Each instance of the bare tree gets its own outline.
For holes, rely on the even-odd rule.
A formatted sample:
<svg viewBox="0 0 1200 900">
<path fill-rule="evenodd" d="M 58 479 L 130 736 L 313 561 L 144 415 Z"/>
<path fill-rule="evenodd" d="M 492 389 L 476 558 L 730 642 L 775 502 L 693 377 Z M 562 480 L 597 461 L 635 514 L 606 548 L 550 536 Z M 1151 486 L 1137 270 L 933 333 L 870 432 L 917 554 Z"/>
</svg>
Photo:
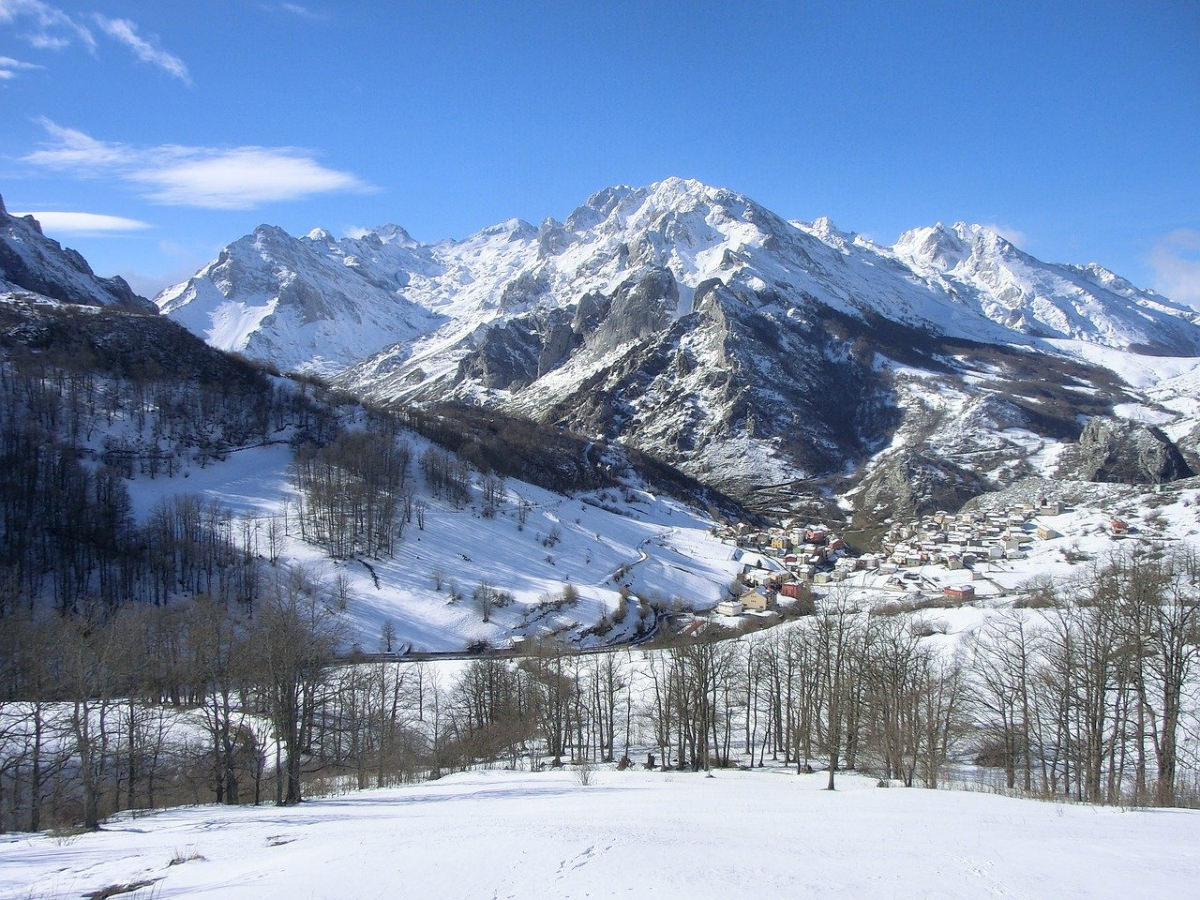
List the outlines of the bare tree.
<svg viewBox="0 0 1200 900">
<path fill-rule="evenodd" d="M 321 601 L 319 587 L 303 569 L 293 568 L 283 571 L 259 611 L 248 638 L 259 663 L 258 680 L 264 690 L 266 705 L 284 757 L 282 770 L 277 767 L 276 802 L 281 805 L 298 803 L 302 798 L 301 765 L 311 726 L 317 690 L 323 682 L 338 639 L 340 624 L 335 613 Z"/>
<path fill-rule="evenodd" d="M 390 619 L 384 621 L 381 627 L 381 644 L 384 653 L 392 653 L 396 633 L 395 627 Z"/>
<path fill-rule="evenodd" d="M 1200 603 L 1196 602 L 1200 579 L 1200 559 L 1192 552 L 1179 551 L 1161 560 L 1141 559 L 1131 555 L 1113 560 L 1109 572 L 1120 585 L 1123 602 L 1125 644 L 1137 699 L 1137 782 L 1139 796 L 1146 788 L 1145 762 L 1147 738 L 1152 749 L 1157 776 L 1154 799 L 1161 806 L 1175 803 L 1179 761 L 1179 736 L 1184 714 L 1184 693 L 1200 657 Z"/>
<path fill-rule="evenodd" d="M 865 634 L 859 610 L 850 600 L 848 590 L 833 590 L 826 595 L 824 603 L 814 619 L 820 657 L 824 703 L 824 745 L 829 765 L 827 790 L 835 790 L 835 776 L 842 760 L 842 754 L 853 747 L 853 730 L 860 687 L 859 677 L 864 651 Z"/>
<path fill-rule="evenodd" d="M 241 745 L 240 734 L 247 725 L 246 711 L 239 701 L 247 686 L 250 661 L 253 651 L 235 618 L 225 606 L 209 597 L 201 597 L 196 599 L 185 620 L 185 636 L 192 668 L 188 675 L 199 703 L 201 718 L 212 756 L 212 778 L 216 803 L 240 803 Z"/>
<path fill-rule="evenodd" d="M 1024 790 L 1032 790 L 1034 750 L 1032 740 L 1037 699 L 1034 689 L 1039 676 L 1038 661 L 1042 639 L 1039 629 L 1031 628 L 1023 615 L 1015 610 L 994 616 L 969 640 L 968 651 L 974 677 L 970 696 L 979 714 L 983 734 L 999 751 L 1009 789 L 1015 786 L 1018 766 L 1022 773 Z"/>
<path fill-rule="evenodd" d="M 482 623 L 489 623 L 491 613 L 495 605 L 495 590 L 487 581 L 483 581 L 475 589 L 473 595 L 473 599 L 481 615 Z"/>
</svg>

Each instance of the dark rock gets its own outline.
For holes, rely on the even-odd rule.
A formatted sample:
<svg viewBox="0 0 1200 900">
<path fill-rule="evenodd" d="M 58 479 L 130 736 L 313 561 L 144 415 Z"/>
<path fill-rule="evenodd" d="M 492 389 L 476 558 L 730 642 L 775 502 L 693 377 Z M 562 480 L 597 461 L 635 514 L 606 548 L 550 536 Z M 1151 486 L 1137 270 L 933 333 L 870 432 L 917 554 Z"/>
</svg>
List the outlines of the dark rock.
<svg viewBox="0 0 1200 900">
<path fill-rule="evenodd" d="M 956 510 L 969 499 L 989 489 L 989 485 L 979 474 L 940 457 L 927 450 L 917 448 L 893 455 L 874 469 L 866 479 L 858 506 L 867 520 L 880 520 L 889 515 L 919 516 L 939 509 Z"/>
<path fill-rule="evenodd" d="M 598 329 L 601 323 L 608 314 L 611 308 L 611 298 L 595 292 L 583 295 L 578 302 L 572 321 L 572 327 L 578 334 L 586 334 Z"/>
<path fill-rule="evenodd" d="M 571 324 L 569 310 L 556 309 L 551 311 L 539 310 L 489 326 L 476 338 L 477 348 L 460 361 L 455 380 L 477 379 L 486 387 L 492 389 L 517 390 L 562 364 L 578 345 L 579 339 Z"/>
<path fill-rule="evenodd" d="M 647 266 L 620 284 L 613 295 L 608 313 L 600 327 L 588 341 L 589 345 L 600 352 L 621 347 L 666 329 L 670 325 L 679 300 L 678 286 L 671 271 L 659 266 Z"/>
<path fill-rule="evenodd" d="M 44 236 L 37 222 L 30 216 L 18 218 L 8 215 L 0 200 L 0 286 L 4 283 L 66 303 L 88 306 L 116 306 L 149 313 L 158 311 L 152 302 L 135 294 L 121 277 L 103 278 L 95 275 L 88 263 L 78 252 Z"/>
<path fill-rule="evenodd" d="M 512 309 L 531 305 L 549 292 L 549 285 L 543 270 L 538 270 L 534 272 L 524 272 L 505 285 L 500 297 L 500 306 L 504 309 Z"/>
<path fill-rule="evenodd" d="M 1157 427 L 1094 416 L 1088 421 L 1075 448 L 1064 456 L 1059 473 L 1088 481 L 1135 484 L 1155 484 L 1168 482 L 1195 475 L 1173 442 Z"/>
<path fill-rule="evenodd" d="M 552 218 L 546 218 L 538 229 L 538 254 L 540 259 L 558 255 L 569 245 L 570 236 L 567 230 L 563 225 Z"/>
</svg>

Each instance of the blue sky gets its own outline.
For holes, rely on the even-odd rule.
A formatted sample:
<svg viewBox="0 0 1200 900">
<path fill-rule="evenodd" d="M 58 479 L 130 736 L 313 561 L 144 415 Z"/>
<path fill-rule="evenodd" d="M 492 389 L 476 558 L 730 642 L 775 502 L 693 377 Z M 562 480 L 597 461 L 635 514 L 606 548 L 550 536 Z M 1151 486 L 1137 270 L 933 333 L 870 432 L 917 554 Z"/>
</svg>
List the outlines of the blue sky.
<svg viewBox="0 0 1200 900">
<path fill-rule="evenodd" d="M 907 227 L 962 220 L 995 225 L 1043 260 L 1101 263 L 1143 285 L 1200 305 L 1200 3 L 1190 0 L 1131 3 L 817 3 L 367 3 L 258 0 L 163 2 L 0 0 L 0 193 L 11 211 L 44 213 L 47 233 L 82 251 L 100 274 L 124 273 L 143 292 L 187 275 L 262 221 L 299 234 L 319 225 L 334 232 L 395 221 L 423 241 L 462 236 L 509 217 L 563 219 L 592 192 L 612 184 L 642 185 L 675 174 L 738 190 L 790 219 L 830 215 L 839 226 L 890 244 Z"/>
</svg>

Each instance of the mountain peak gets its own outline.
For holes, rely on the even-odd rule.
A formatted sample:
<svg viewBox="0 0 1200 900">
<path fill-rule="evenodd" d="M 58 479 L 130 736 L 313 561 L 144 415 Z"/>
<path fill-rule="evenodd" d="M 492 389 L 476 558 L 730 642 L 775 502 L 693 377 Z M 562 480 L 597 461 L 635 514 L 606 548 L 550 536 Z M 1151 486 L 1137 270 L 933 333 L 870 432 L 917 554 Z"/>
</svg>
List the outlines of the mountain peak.
<svg viewBox="0 0 1200 900">
<path fill-rule="evenodd" d="M 612 186 L 592 194 L 584 205 L 575 210 L 567 219 L 564 227 L 570 232 L 581 233 L 609 219 L 616 213 L 623 217 L 640 209 L 663 212 L 669 211 L 684 212 L 710 203 L 752 205 L 747 198 L 726 189 L 712 186 L 693 178 L 671 176 L 639 188 L 622 185 Z"/>
<path fill-rule="evenodd" d="M 708 185 L 695 179 L 672 176 L 649 185 L 647 192 L 651 195 L 667 201 L 676 201 L 687 198 L 705 198 L 713 196 L 722 190 Z"/>
<path fill-rule="evenodd" d="M 952 230 L 961 241 L 977 246 L 991 252 L 1007 253 L 1020 250 L 1012 241 L 993 226 L 976 223 L 968 223 L 960 221 L 954 224 Z"/>
<path fill-rule="evenodd" d="M 474 234 L 471 239 L 485 239 L 497 237 L 505 238 L 507 242 L 529 240 L 536 237 L 538 233 L 538 228 L 525 220 L 514 217 L 484 228 Z"/>
<path fill-rule="evenodd" d="M 719 206 L 729 208 L 738 216 L 748 210 L 767 212 L 763 208 L 744 195 L 730 189 L 707 184 L 696 179 L 673 176 L 652 184 L 634 194 L 643 193 L 656 207 L 682 211 L 704 206 Z"/>
<path fill-rule="evenodd" d="M 411 248 L 419 245 L 403 227 L 396 224 L 387 223 L 376 227 L 371 231 L 379 238 L 382 243 L 392 245 Z"/>
<path fill-rule="evenodd" d="M 955 268 L 973 256 L 1004 256 L 1020 251 L 1006 238 L 993 228 L 985 225 L 958 221 L 949 226 L 939 221 L 932 226 L 915 228 L 903 233 L 892 248 L 897 255 L 914 262 L 947 271 Z"/>
<path fill-rule="evenodd" d="M 969 257 L 971 253 L 967 237 L 967 226 L 962 222 L 948 228 L 939 220 L 935 225 L 915 228 L 902 233 L 892 249 L 899 256 L 907 260 L 942 270 L 951 270 Z"/>
<path fill-rule="evenodd" d="M 282 241 L 287 242 L 291 242 L 295 240 L 292 236 L 281 227 L 264 223 L 257 226 L 253 231 L 251 236 L 255 243 L 269 242 L 273 243 Z"/>
<path fill-rule="evenodd" d="M 856 232 L 840 230 L 829 216 L 820 216 L 810 224 L 796 222 L 791 224 L 814 235 L 827 244 L 848 244 L 853 243 L 857 236 Z"/>
</svg>

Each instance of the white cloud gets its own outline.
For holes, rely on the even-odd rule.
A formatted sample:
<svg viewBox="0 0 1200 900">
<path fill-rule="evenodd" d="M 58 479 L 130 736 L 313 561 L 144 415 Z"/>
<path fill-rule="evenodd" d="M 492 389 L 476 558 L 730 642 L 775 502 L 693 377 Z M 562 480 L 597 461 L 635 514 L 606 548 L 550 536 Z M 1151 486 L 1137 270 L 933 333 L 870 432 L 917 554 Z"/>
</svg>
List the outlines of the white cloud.
<svg viewBox="0 0 1200 900">
<path fill-rule="evenodd" d="M 101 29 L 110 37 L 129 48 L 137 58 L 160 68 L 172 76 L 190 85 L 191 81 L 187 67 L 180 58 L 154 45 L 155 38 L 147 39 L 138 34 L 137 24 L 127 19 L 111 19 L 97 13 L 93 18 Z"/>
<path fill-rule="evenodd" d="M 288 2 L 282 2 L 278 4 L 278 9 L 296 16 L 313 21 L 325 21 L 328 17 L 326 14 L 312 10 L 300 4 Z"/>
<path fill-rule="evenodd" d="M 373 190 L 354 174 L 327 168 L 317 162 L 310 151 L 288 147 L 273 148 L 254 146 L 217 148 L 164 145 L 144 147 L 101 141 L 43 118 L 41 123 L 53 140 L 50 145 L 24 157 L 24 162 L 85 178 L 115 177 L 141 188 L 144 197 L 160 204 L 220 209 L 253 209 L 263 204 L 297 199 L 314 194 Z"/>
<path fill-rule="evenodd" d="M 0 24 L 15 24 L 26 29 L 20 36 L 35 48 L 60 50 L 79 42 L 90 50 L 95 50 L 96 42 L 91 30 L 74 20 L 71 16 L 57 8 L 38 0 L 0 0 Z"/>
<path fill-rule="evenodd" d="M 1010 243 L 1019 248 L 1023 249 L 1029 241 L 1028 234 L 1020 230 L 1007 225 L 996 223 L 981 223 L 983 227 L 989 229 L 1002 237 Z"/>
<path fill-rule="evenodd" d="M 0 0 L 0 26 L 9 25 L 18 29 L 19 36 L 35 48 L 45 50 L 64 50 L 78 43 L 94 54 L 97 47 L 97 40 L 92 28 L 63 11 L 40 0 Z M 190 74 L 185 63 L 177 56 L 157 46 L 157 37 L 140 35 L 136 22 L 122 18 L 111 18 L 97 13 L 91 16 L 92 22 L 107 36 L 131 51 L 137 58 L 160 68 L 186 84 L 191 84 Z M 1 74 L 0 78 L 11 77 Z"/>
<path fill-rule="evenodd" d="M 1149 263 L 1154 272 L 1154 289 L 1177 302 L 1200 306 L 1200 231 L 1192 229 L 1177 229 L 1162 237 L 1155 245 L 1150 254 Z"/>
<path fill-rule="evenodd" d="M 311 194 L 363 189 L 365 185 L 351 174 L 325 168 L 301 151 L 291 148 L 240 147 L 222 151 L 203 151 L 203 156 L 135 173 L 134 179 L 153 188 L 148 198 L 169 205 L 192 205 L 210 208 L 241 209 Z"/>
<path fill-rule="evenodd" d="M 44 230 L 53 233 L 95 235 L 143 230 L 152 226 L 139 220 L 119 216 L 81 212 L 59 211 L 29 211 L 11 213 L 15 216 L 31 215 L 40 223 Z"/>
<path fill-rule="evenodd" d="M 0 81 L 9 80 L 16 76 L 18 72 L 43 68 L 41 66 L 25 62 L 6 56 L 0 56 Z"/>
<path fill-rule="evenodd" d="M 131 151 L 121 145 L 98 141 L 83 132 L 61 126 L 46 118 L 40 118 L 39 122 L 56 142 L 51 147 L 37 151 L 25 157 L 25 161 L 56 170 L 79 169 L 79 174 L 94 175 L 108 169 L 121 167 L 133 163 Z"/>
</svg>

